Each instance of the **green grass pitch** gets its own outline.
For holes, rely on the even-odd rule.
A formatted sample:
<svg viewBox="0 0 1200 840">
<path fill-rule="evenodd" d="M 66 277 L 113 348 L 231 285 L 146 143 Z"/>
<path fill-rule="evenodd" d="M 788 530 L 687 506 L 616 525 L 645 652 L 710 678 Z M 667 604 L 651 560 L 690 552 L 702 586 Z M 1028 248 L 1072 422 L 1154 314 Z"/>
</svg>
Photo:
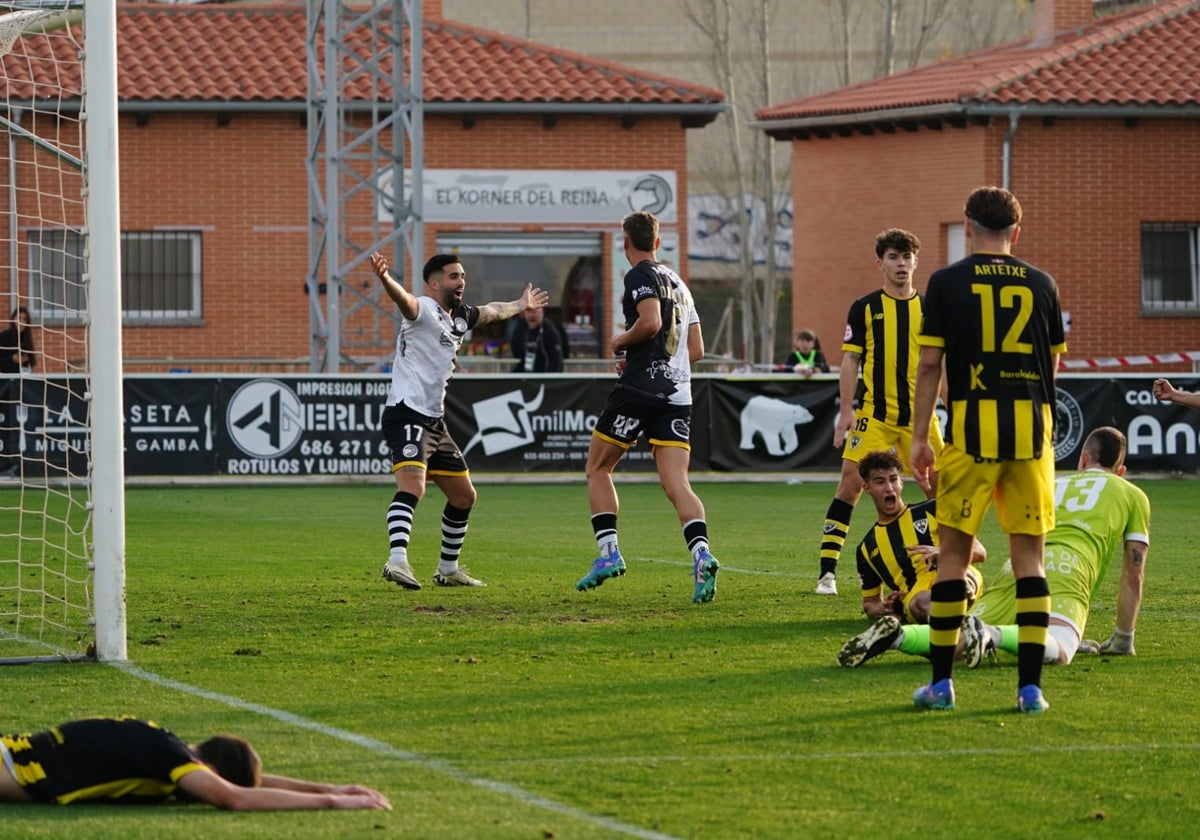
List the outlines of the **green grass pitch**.
<svg viewBox="0 0 1200 840">
<path fill-rule="evenodd" d="M 1200 750 L 1200 672 L 1195 663 L 1200 597 L 1197 481 L 1144 481 L 1155 513 L 1135 658 L 1078 657 L 1072 666 L 1046 669 L 1047 714 L 1025 718 L 1015 713 L 1015 659 L 956 675 L 959 708 L 949 713 L 917 712 L 908 698 L 929 675 L 926 662 L 893 652 L 854 671 L 836 667 L 835 653 L 846 638 L 864 627 L 849 550 L 843 557 L 837 599 L 812 595 L 819 533 L 832 483 L 701 483 L 715 553 L 723 563 L 715 602 L 691 604 L 690 564 L 675 515 L 656 484 L 619 484 L 621 543 L 629 574 L 586 594 L 572 587 L 595 555 L 583 481 L 565 485 L 481 484 L 462 561 L 489 588 L 403 590 L 379 578 L 386 551 L 384 513 L 392 491 L 385 479 L 377 486 L 130 488 L 127 498 L 129 668 L 84 664 L 33 665 L 1 669 L 0 731 L 27 731 L 77 716 L 126 713 L 156 719 L 191 741 L 219 731 L 243 734 L 255 744 L 271 772 L 376 786 L 392 800 L 394 812 L 235 814 L 190 804 L 146 808 L 3 806 L 0 835 L 18 837 L 158 838 L 185 834 L 210 838 L 537 838 L 1176 837 L 1190 835 L 1200 818 L 1195 769 Z M 442 498 L 433 487 L 419 508 L 410 557 L 422 581 L 434 573 Z M 1088 636 L 1106 638 L 1113 622 L 1115 567 L 1094 605 Z M 985 578 L 1004 561 L 1006 545 L 991 514 L 983 538 L 990 551 Z M 865 496 L 850 530 L 853 545 L 873 518 Z"/>
</svg>

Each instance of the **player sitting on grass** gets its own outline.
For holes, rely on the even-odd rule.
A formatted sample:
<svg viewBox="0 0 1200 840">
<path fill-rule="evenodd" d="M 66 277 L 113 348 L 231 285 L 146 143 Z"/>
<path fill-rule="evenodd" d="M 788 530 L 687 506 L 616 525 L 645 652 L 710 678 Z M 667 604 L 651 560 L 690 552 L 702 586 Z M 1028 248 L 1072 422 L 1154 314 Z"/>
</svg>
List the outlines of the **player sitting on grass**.
<svg viewBox="0 0 1200 840">
<path fill-rule="evenodd" d="M 1144 565 L 1149 545 L 1149 503 L 1145 493 L 1124 478 L 1125 436 L 1112 426 L 1094 430 L 1084 442 L 1076 473 L 1056 480 L 1056 528 L 1047 535 L 1044 566 L 1051 593 L 1051 610 L 1044 662 L 1051 664 L 1069 664 L 1078 651 L 1119 655 L 1134 655 L 1134 628 L 1141 601 Z M 1015 580 L 1009 562 L 963 622 L 956 658 L 975 668 L 996 649 L 1017 655 L 1019 630 L 1015 623 Z M 1123 542 L 1123 557 L 1116 607 L 1116 626 L 1111 636 L 1102 643 L 1081 639 L 1087 623 L 1090 605 L 1116 552 Z M 846 645 L 865 649 L 857 664 L 891 649 L 922 656 L 928 655 L 928 638 L 905 640 L 907 628 L 877 623 Z"/>
<path fill-rule="evenodd" d="M 92 718 L 68 722 L 42 732 L 0 736 L 0 802 L 64 804 L 83 801 L 138 803 L 165 801 L 173 796 L 205 802 L 223 809 L 250 811 L 338 809 L 392 809 L 387 799 L 380 792 L 357 785 L 338 786 L 261 773 L 261 760 L 247 741 L 231 736 L 216 736 L 196 745 L 188 745 L 157 723 L 125 717 L 121 718 Z"/>
<path fill-rule="evenodd" d="M 883 641 L 908 640 L 906 645 L 928 645 L 928 624 L 930 605 L 930 588 L 936 576 L 938 536 L 935 518 L 936 500 L 929 499 L 910 506 L 903 501 L 902 461 L 893 450 L 868 452 L 857 464 L 866 494 L 874 501 L 878 521 L 859 543 L 856 553 L 864 613 L 875 622 L 865 631 L 849 640 L 838 654 L 839 663 L 847 667 L 855 667 L 888 647 Z M 968 569 L 969 597 L 972 601 L 982 589 L 982 577 L 973 565 Z M 983 562 L 986 558 L 984 546 L 975 540 L 971 563 Z M 890 591 L 886 599 L 881 594 L 885 584 Z M 912 626 L 902 629 L 903 621 L 911 622 Z"/>
</svg>

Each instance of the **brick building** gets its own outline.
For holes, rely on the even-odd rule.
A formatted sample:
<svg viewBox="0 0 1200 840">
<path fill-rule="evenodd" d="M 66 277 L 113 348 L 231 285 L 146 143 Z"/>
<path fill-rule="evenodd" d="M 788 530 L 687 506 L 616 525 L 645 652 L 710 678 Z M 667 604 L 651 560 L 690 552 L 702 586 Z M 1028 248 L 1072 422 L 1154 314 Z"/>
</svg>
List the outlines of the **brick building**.
<svg viewBox="0 0 1200 840">
<path fill-rule="evenodd" d="M 118 6 L 118 72 L 121 214 L 126 283 L 123 341 L 127 373 L 168 370 L 305 369 L 310 347 L 306 154 L 306 10 L 299 0 L 261 4 L 187 6 L 123 3 Z M 724 109 L 722 92 L 443 19 L 440 0 L 424 0 L 424 164 L 428 182 L 463 195 L 462 183 L 489 183 L 494 194 L 536 196 L 556 205 L 533 210 L 529 201 L 467 208 L 465 199 L 443 214 L 427 199 L 424 252 L 457 250 L 469 270 L 469 300 L 513 299 L 526 279 L 553 290 L 551 313 L 572 322 L 575 355 L 597 355 L 613 323 L 614 280 L 624 269 L 613 235 L 630 206 L 654 207 L 664 221 L 664 259 L 678 259 L 686 232 L 686 130 L 707 124 Z M 39 318 L 63 318 L 63 310 L 29 294 L 38 281 L 22 256 L 38 233 L 25 221 L 0 280 L 0 300 L 28 303 Z M 354 341 L 342 343 L 357 367 L 367 368 L 390 355 L 395 330 L 391 318 L 364 308 L 348 326 Z M 42 96 L 34 70 L 40 36 L 25 36 L 4 60 L 3 92 L 10 112 Z M 171 253 L 172 277 L 129 277 L 141 250 Z M 0 165 L 0 186 L 13 202 L 30 201 L 26 183 L 10 184 Z M 365 265 L 355 286 L 372 295 L 378 283 Z M 503 335 L 479 336 L 470 351 L 494 350 Z M 150 300 L 165 288 L 170 290 L 166 305 Z M 17 206 L 22 218 L 33 218 L 31 208 Z M 21 143 L 12 154 L 32 154 Z"/>
<path fill-rule="evenodd" d="M 1058 281 L 1065 317 L 1069 316 L 1068 360 L 1198 351 L 1200 343 L 1200 1 L 1174 0 L 1095 20 L 1091 0 L 1036 0 L 1034 37 L 761 110 L 757 127 L 792 143 L 795 244 L 793 315 L 795 325 L 816 328 L 835 364 L 849 301 L 879 285 L 872 244 L 877 231 L 894 225 L 914 231 L 923 242 L 917 289 L 934 269 L 964 255 L 962 202 L 971 189 L 984 183 L 1008 186 L 1026 210 L 1017 255 L 1050 271 Z"/>
</svg>

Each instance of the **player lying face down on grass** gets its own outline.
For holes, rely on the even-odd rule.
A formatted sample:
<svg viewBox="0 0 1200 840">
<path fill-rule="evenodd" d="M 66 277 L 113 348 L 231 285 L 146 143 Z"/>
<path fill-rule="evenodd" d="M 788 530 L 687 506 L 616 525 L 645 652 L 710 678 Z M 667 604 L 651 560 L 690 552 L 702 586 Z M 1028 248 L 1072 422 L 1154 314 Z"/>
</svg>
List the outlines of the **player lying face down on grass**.
<svg viewBox="0 0 1200 840">
<path fill-rule="evenodd" d="M 153 803 L 171 799 L 206 802 L 222 809 L 248 811 L 342 809 L 392 809 L 382 793 L 359 785 L 334 785 L 262 773 L 260 757 L 245 740 L 224 734 L 190 746 L 159 724 L 130 717 L 114 718 L 97 717 L 72 721 L 35 733 L 0 735 L 0 802 L 58 804 L 86 802 Z"/>
</svg>

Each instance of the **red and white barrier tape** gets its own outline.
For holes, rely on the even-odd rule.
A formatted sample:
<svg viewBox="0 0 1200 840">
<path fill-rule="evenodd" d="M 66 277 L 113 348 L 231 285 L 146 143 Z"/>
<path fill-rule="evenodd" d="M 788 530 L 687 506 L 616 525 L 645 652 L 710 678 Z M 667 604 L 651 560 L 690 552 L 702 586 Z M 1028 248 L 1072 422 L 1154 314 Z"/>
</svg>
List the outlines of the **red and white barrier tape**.
<svg viewBox="0 0 1200 840">
<path fill-rule="evenodd" d="M 1125 357 L 1113 357 L 1081 360 L 1065 359 L 1060 361 L 1059 367 L 1065 369 L 1093 369 L 1098 368 L 1169 364 L 1200 361 L 1200 350 L 1190 352 L 1165 354 L 1157 355 L 1141 355 Z"/>
</svg>

